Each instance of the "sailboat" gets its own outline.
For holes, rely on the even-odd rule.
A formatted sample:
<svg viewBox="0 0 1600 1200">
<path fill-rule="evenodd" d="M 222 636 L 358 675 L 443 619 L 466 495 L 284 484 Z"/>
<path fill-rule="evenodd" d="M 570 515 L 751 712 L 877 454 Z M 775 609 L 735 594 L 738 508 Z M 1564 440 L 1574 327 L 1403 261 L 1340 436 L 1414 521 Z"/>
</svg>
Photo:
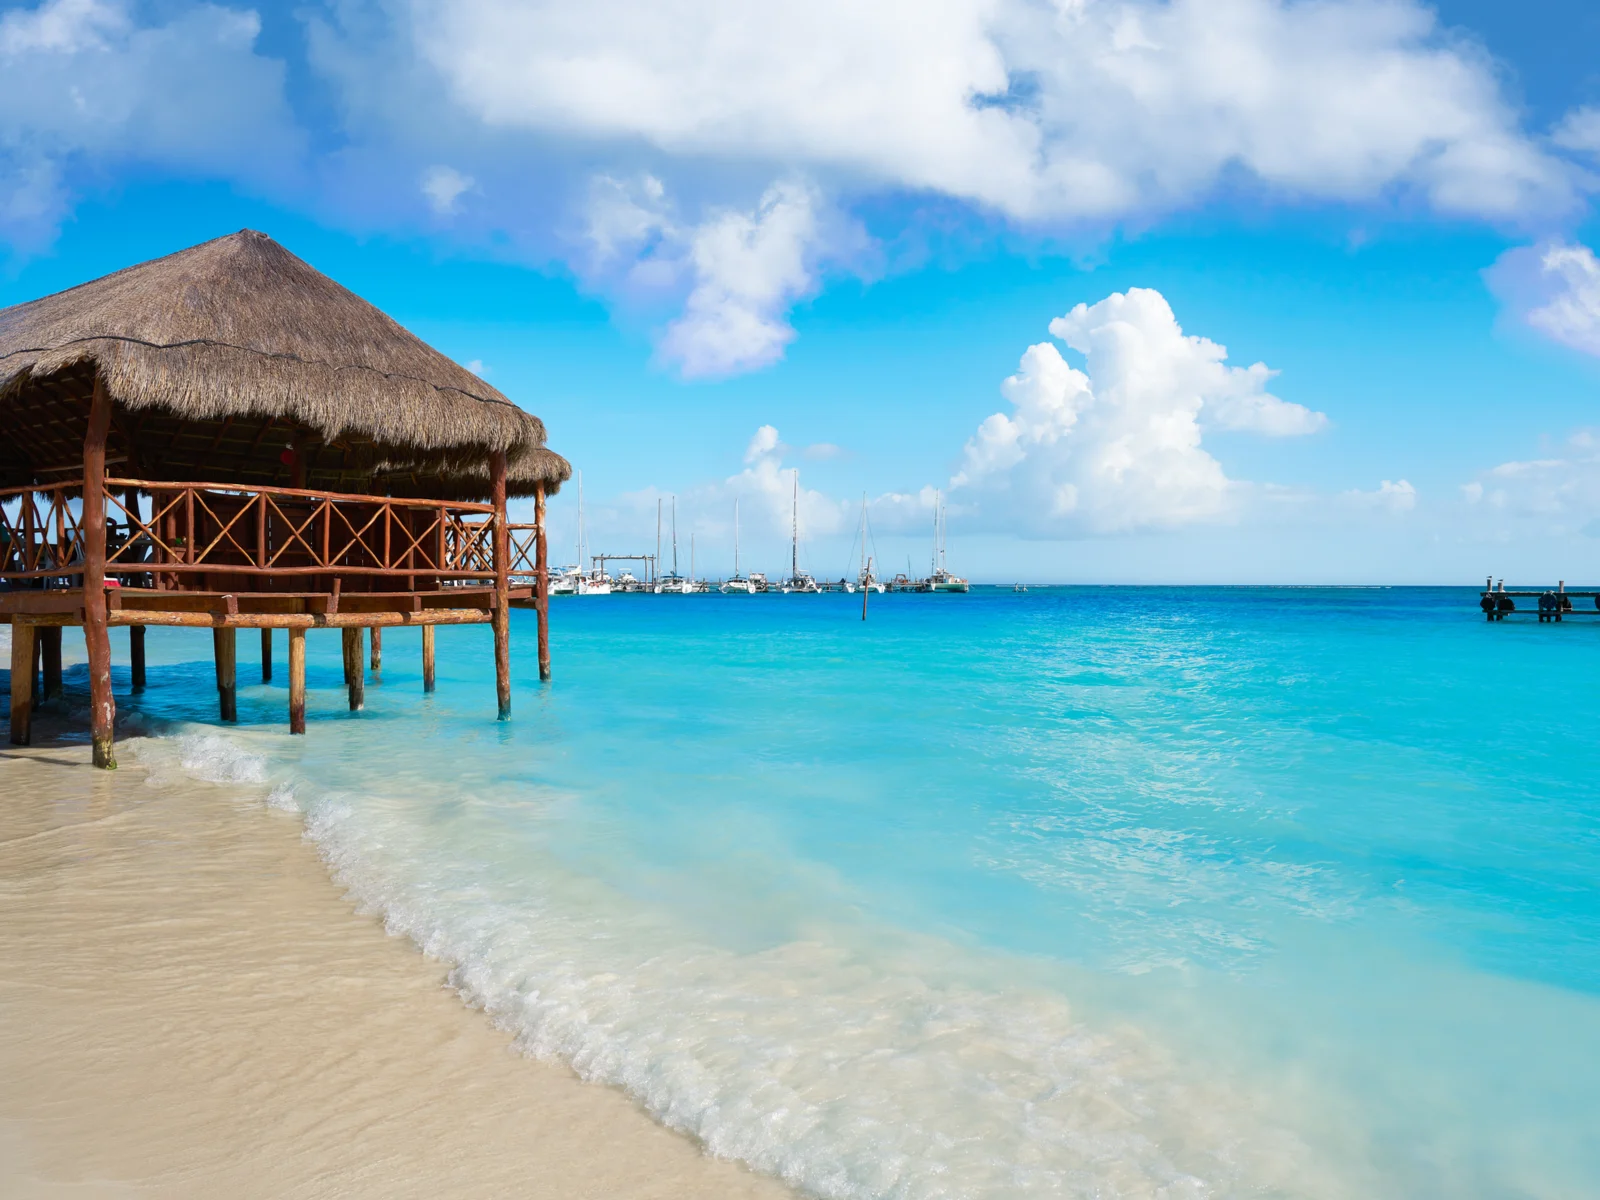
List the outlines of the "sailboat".
<svg viewBox="0 0 1600 1200">
<path fill-rule="evenodd" d="M 719 590 L 724 594 L 754 594 L 755 588 L 751 580 L 740 573 L 739 558 L 739 514 L 738 501 L 736 497 L 734 515 L 734 575 L 722 584 Z"/>
<path fill-rule="evenodd" d="M 800 572 L 798 568 L 798 470 L 794 477 L 794 486 L 792 504 L 792 552 L 791 575 L 782 585 L 782 590 L 785 594 L 794 593 L 804 593 L 811 594 L 820 593 L 821 589 L 814 578 L 810 574 Z"/>
<path fill-rule="evenodd" d="M 945 540 L 946 522 L 942 494 L 936 492 L 936 501 L 934 519 L 934 549 L 931 575 L 918 590 L 932 593 L 936 592 L 965 593 L 969 591 L 968 581 L 948 571 L 945 560 Z"/>
<path fill-rule="evenodd" d="M 673 568 L 670 575 L 661 576 L 655 586 L 654 590 L 655 594 L 688 594 L 691 589 L 690 581 L 684 579 L 678 572 L 677 559 L 676 515 L 676 500 L 675 495 L 672 499 L 671 520 L 672 554 Z"/>
<path fill-rule="evenodd" d="M 886 590 L 885 585 L 877 579 L 871 568 L 873 559 L 866 553 L 869 533 L 867 521 L 867 500 L 864 492 L 860 522 L 859 537 L 861 548 L 861 566 L 854 584 L 846 582 L 846 590 L 853 593 L 857 589 L 876 591 L 881 594 Z"/>
<path fill-rule="evenodd" d="M 577 563 L 557 569 L 551 581 L 550 590 L 552 594 L 577 595 L 606 595 L 612 592 L 611 581 L 602 570 L 593 570 L 586 573 L 583 568 L 586 552 L 582 477 L 580 471 L 577 476 L 578 494 Z"/>
</svg>

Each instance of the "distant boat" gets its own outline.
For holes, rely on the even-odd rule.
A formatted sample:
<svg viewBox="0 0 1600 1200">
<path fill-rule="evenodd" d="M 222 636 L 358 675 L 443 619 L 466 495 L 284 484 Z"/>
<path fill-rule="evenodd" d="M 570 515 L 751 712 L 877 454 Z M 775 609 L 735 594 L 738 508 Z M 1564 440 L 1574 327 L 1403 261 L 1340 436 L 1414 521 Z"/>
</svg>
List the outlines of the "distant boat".
<svg viewBox="0 0 1600 1200">
<path fill-rule="evenodd" d="M 845 591 L 853 593 L 858 589 L 875 591 L 881 594 L 886 591 L 886 586 L 878 580 L 872 570 L 872 557 L 867 554 L 868 531 L 866 494 L 864 492 L 860 519 L 859 538 L 861 549 L 861 565 L 855 582 L 843 581 Z"/>
<path fill-rule="evenodd" d="M 807 573 L 800 572 L 798 568 L 798 470 L 794 477 L 792 508 L 792 551 L 791 576 L 781 584 L 781 589 L 784 594 L 799 593 L 814 594 L 822 592 L 814 577 Z"/>
<path fill-rule="evenodd" d="M 719 590 L 724 594 L 754 594 L 756 589 L 751 579 L 741 575 L 739 564 L 739 518 L 738 501 L 736 497 L 734 515 L 734 575 L 720 585 Z"/>
<path fill-rule="evenodd" d="M 673 569 L 670 574 L 659 577 L 653 592 L 658 595 L 669 594 L 689 594 L 692 590 L 691 582 L 679 575 L 677 567 L 676 512 L 676 500 L 675 495 L 672 500 L 671 520 L 672 553 Z"/>
<path fill-rule="evenodd" d="M 916 590 L 927 593 L 965 593 L 969 591 L 968 581 L 948 571 L 945 561 L 945 519 L 942 495 L 936 492 L 936 501 L 934 519 L 934 549 L 931 575 Z"/>
</svg>

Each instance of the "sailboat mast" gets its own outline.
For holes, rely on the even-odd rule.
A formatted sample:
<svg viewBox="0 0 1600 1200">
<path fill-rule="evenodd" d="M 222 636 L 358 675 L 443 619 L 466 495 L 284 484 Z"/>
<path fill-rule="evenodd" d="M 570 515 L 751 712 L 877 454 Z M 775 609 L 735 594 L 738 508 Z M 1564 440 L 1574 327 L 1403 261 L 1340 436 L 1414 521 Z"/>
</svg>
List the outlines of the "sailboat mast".
<svg viewBox="0 0 1600 1200">
<path fill-rule="evenodd" d="M 676 535 L 676 498 L 674 495 L 671 513 L 672 520 L 671 524 L 672 538 L 673 566 L 673 574 L 674 580 L 678 578 L 677 542 Z"/>
<path fill-rule="evenodd" d="M 798 562 L 797 558 L 798 536 L 798 470 L 794 475 L 792 509 L 792 557 L 791 580 L 798 578 Z"/>
<path fill-rule="evenodd" d="M 735 530 L 735 545 L 734 578 L 740 578 L 739 565 L 739 513 L 738 500 L 736 497 L 734 518 Z"/>
<path fill-rule="evenodd" d="M 651 564 L 652 570 L 652 581 L 659 576 L 659 568 L 661 549 L 662 521 L 662 501 L 658 496 L 658 514 L 655 557 Z"/>
<path fill-rule="evenodd" d="M 933 516 L 934 526 L 934 536 L 933 553 L 931 557 L 931 572 L 936 574 L 938 567 L 938 553 L 941 499 L 940 493 L 936 491 L 935 511 Z"/>
<path fill-rule="evenodd" d="M 584 519 L 582 473 L 578 471 L 578 509 L 577 532 L 577 562 L 580 575 L 583 571 L 584 561 Z"/>
</svg>

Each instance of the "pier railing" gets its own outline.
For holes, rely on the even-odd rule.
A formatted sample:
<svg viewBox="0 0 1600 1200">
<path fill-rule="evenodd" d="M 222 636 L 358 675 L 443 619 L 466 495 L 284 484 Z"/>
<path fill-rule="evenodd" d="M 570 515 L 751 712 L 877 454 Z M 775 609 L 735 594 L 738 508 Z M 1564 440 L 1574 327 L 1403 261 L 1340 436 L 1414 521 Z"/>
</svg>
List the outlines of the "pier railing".
<svg viewBox="0 0 1600 1200">
<path fill-rule="evenodd" d="M 495 509 L 489 504 L 364 496 L 298 489 L 109 478 L 105 480 L 107 530 L 106 573 L 115 576 L 149 576 L 156 588 L 179 590 L 203 585 L 192 577 L 212 573 L 258 578 L 260 582 L 304 576 L 430 577 L 445 583 L 493 578 Z M 82 481 L 68 481 L 47 486 L 0 491 L 0 582 L 36 586 L 77 586 L 69 578 L 83 572 L 84 536 L 76 499 Z"/>
</svg>

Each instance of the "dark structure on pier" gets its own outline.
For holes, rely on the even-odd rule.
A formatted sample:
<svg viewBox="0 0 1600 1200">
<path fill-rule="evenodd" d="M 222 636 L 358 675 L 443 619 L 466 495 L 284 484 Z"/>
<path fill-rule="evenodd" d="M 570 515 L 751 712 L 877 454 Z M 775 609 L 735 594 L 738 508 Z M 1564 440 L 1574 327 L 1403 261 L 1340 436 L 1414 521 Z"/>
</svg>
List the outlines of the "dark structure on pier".
<svg viewBox="0 0 1600 1200">
<path fill-rule="evenodd" d="M 114 767 L 108 627 L 129 626 L 135 689 L 144 682 L 143 629 L 150 624 L 212 628 L 223 719 L 234 716 L 234 644 L 240 627 L 262 630 L 264 675 L 271 671 L 271 629 L 288 629 L 290 731 L 304 732 L 304 638 L 307 628 L 342 629 L 351 706 L 359 708 L 364 674 L 363 630 L 370 629 L 375 666 L 383 627 L 416 625 L 422 630 L 425 687 L 432 687 L 434 625 L 486 622 L 494 626 L 499 715 L 510 711 L 508 608 L 519 603 L 538 609 L 540 677 L 549 675 L 544 499 L 571 475 L 566 460 L 547 449 L 541 421 L 261 233 L 244 231 L 0 312 L 0 621 L 12 624 L 11 741 L 28 742 L 36 657 L 44 662 L 46 687 L 59 686 L 60 627 L 83 625 L 89 654 L 95 763 Z M 507 521 L 507 498 L 534 496 L 536 523 L 515 527 Z M 534 582 L 513 589 L 513 574 Z"/>
<path fill-rule="evenodd" d="M 1479 606 L 1489 621 L 1502 621 L 1520 612 L 1536 614 L 1540 623 L 1561 622 L 1564 618 L 1582 615 L 1600 616 L 1600 590 L 1579 589 L 1568 591 L 1563 580 L 1553 589 L 1506 589 L 1503 579 L 1497 587 L 1490 576 L 1480 597 Z M 1525 602 L 1521 607 L 1516 603 L 1519 599 Z"/>
</svg>

